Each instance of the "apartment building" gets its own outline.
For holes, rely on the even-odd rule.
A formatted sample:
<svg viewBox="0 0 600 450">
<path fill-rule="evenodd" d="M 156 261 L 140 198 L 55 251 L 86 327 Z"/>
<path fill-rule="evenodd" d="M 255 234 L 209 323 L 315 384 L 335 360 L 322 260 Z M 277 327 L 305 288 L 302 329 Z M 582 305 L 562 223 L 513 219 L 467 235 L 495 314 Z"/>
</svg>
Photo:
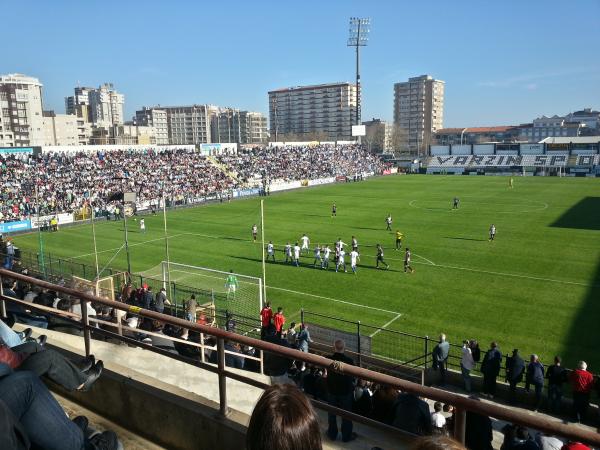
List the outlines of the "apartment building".
<svg viewBox="0 0 600 450">
<path fill-rule="evenodd" d="M 12 147 L 35 146 L 43 145 L 44 137 L 42 96 L 42 85 L 38 79 L 21 74 L 9 74 L 0 76 L 0 147 Z"/>
<path fill-rule="evenodd" d="M 113 84 L 109 83 L 105 83 L 96 89 L 90 89 L 88 92 L 90 113 L 89 114 L 90 122 L 96 125 L 107 127 L 113 125 L 122 125 L 124 122 L 124 95 L 117 92 L 114 88 Z"/>
<path fill-rule="evenodd" d="M 433 79 L 429 74 L 416 77 L 412 77 L 407 81 L 394 84 L 394 124 L 406 133 L 406 145 L 411 152 L 422 153 L 432 141 L 434 133 L 443 127 L 444 94 L 445 86 L 444 81 Z"/>
<path fill-rule="evenodd" d="M 181 106 L 163 107 L 167 114 L 167 119 L 169 143 L 173 145 L 192 145 L 211 142 L 211 121 L 213 116 L 218 114 L 218 108 L 211 105 L 193 105 L 189 106 Z"/>
<path fill-rule="evenodd" d="M 357 104 L 357 94 L 356 85 L 346 82 L 286 88 L 275 90 L 268 92 L 269 100 L 269 115 L 271 139 L 276 141 L 287 140 L 299 140 L 314 139 L 331 141 L 352 139 L 351 128 L 355 120 Z"/>
<path fill-rule="evenodd" d="M 167 111 L 158 107 L 149 108 L 144 107 L 140 110 L 136 111 L 135 120 L 135 124 L 139 126 L 150 127 L 152 128 L 156 145 L 168 145 L 169 143 L 168 116 Z"/>
<path fill-rule="evenodd" d="M 215 143 L 264 144 L 267 140 L 267 119 L 263 114 L 258 112 L 244 111 L 232 108 L 223 108 L 212 118 L 211 131 L 211 140 Z"/>
<path fill-rule="evenodd" d="M 79 118 L 75 115 L 57 114 L 53 111 L 43 111 L 43 118 L 44 140 L 43 145 L 50 146 L 71 146 L 80 144 L 79 135 L 79 126 L 78 122 Z"/>
</svg>

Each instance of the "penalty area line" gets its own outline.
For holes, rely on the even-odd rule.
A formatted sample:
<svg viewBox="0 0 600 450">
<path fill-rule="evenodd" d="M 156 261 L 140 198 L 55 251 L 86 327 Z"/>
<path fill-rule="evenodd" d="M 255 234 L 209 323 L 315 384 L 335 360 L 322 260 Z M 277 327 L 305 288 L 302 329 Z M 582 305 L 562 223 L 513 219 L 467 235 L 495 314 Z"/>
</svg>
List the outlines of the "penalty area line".
<svg viewBox="0 0 600 450">
<path fill-rule="evenodd" d="M 466 271 L 485 274 L 527 279 L 557 283 L 562 284 L 576 285 L 580 286 L 589 287 L 596 287 L 600 286 L 600 285 L 573 281 L 555 279 L 521 274 L 498 272 L 494 271 L 490 271 L 479 269 L 456 266 L 437 264 L 432 265 L 438 268 L 442 268 Z M 425 264 L 421 262 L 415 261 L 416 264 Z"/>
<path fill-rule="evenodd" d="M 395 321 L 403 315 L 401 314 L 397 314 L 396 316 L 374 332 L 368 337 L 372 338 L 378 334 L 380 332 L 385 329 Z"/>
<path fill-rule="evenodd" d="M 323 296 L 302 292 L 289 289 L 283 288 L 267 285 L 267 289 L 273 289 L 291 293 L 301 295 L 327 300 L 335 302 L 349 305 L 361 308 L 365 308 L 391 314 L 401 316 L 401 313 L 394 311 L 384 309 L 355 303 L 346 301 Z"/>
</svg>

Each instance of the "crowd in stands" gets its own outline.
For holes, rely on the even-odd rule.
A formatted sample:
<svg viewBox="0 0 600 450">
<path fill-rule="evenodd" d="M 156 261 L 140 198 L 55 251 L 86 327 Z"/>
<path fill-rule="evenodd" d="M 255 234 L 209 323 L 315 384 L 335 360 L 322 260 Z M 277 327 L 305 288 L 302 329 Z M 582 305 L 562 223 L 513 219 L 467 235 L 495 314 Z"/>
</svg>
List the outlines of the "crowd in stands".
<svg viewBox="0 0 600 450">
<path fill-rule="evenodd" d="M 220 166 L 237 173 L 243 182 L 237 181 L 199 152 L 187 149 L 152 151 L 125 150 L 105 152 L 47 153 L 36 155 L 0 155 L 0 182 L 3 186 L 0 201 L 0 222 L 24 220 L 39 213 L 40 216 L 77 211 L 90 202 L 103 211 L 114 210 L 115 202 L 111 200 L 116 193 L 136 192 L 138 204 L 158 205 L 163 194 L 172 203 L 191 203 L 211 195 L 226 196 L 232 189 L 244 186 L 246 182 L 256 177 L 272 180 L 300 180 L 370 172 L 378 173 L 383 166 L 379 159 L 356 145 L 313 147 L 285 147 L 277 148 L 259 147 L 233 155 L 216 156 Z"/>
<path fill-rule="evenodd" d="M 219 157 L 220 161 L 225 164 L 245 182 L 255 179 L 262 179 L 265 175 L 271 181 L 284 181 L 305 180 L 337 176 L 342 175 L 346 176 L 364 173 L 380 173 L 384 166 L 378 157 L 368 153 L 359 145 L 322 145 L 318 146 L 286 147 L 258 147 L 248 150 L 244 150 L 232 155 L 223 155 Z"/>
</svg>

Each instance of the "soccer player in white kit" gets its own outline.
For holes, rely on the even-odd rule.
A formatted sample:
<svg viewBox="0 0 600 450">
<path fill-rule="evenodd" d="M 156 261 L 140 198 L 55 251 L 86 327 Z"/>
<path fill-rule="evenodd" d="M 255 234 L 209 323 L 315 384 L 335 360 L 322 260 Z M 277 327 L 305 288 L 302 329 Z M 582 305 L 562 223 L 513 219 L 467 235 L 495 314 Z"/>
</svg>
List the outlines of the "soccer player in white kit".
<svg viewBox="0 0 600 450">
<path fill-rule="evenodd" d="M 145 225 L 145 221 L 144 219 L 140 219 L 140 231 L 141 233 L 145 233 L 146 231 Z"/>
<path fill-rule="evenodd" d="M 257 226 L 255 223 L 252 227 L 252 233 L 253 241 L 256 242 L 257 238 Z"/>
<path fill-rule="evenodd" d="M 493 241 L 495 239 L 496 229 L 495 225 L 493 224 L 492 224 L 489 230 L 489 241 Z"/>
<path fill-rule="evenodd" d="M 323 257 L 321 267 L 323 269 L 328 270 L 329 263 L 331 250 L 327 244 L 323 250 Z"/>
<path fill-rule="evenodd" d="M 337 273 L 339 269 L 342 265 L 344 269 L 344 272 L 347 272 L 346 268 L 345 259 L 345 252 L 342 248 L 341 250 L 339 250 L 337 262 L 336 267 L 336 271 Z"/>
<path fill-rule="evenodd" d="M 306 251 L 306 253 L 309 253 L 309 248 L 310 240 L 306 234 L 302 234 L 304 235 L 301 237 L 302 244 L 301 251 Z"/>
<path fill-rule="evenodd" d="M 284 251 L 285 255 L 285 262 L 293 262 L 292 253 L 292 248 L 290 243 L 288 241 L 285 247 Z"/>
<path fill-rule="evenodd" d="M 322 268 L 323 261 L 321 255 L 321 248 L 319 244 L 318 243 L 314 250 L 314 260 L 313 267 L 315 267 L 317 266 L 317 262 L 319 262 L 319 264 Z"/>
<path fill-rule="evenodd" d="M 293 248 L 293 259 L 294 263 L 298 268 L 299 266 L 299 261 L 301 249 L 297 242 Z"/>
<path fill-rule="evenodd" d="M 392 221 L 392 219 L 391 214 L 388 214 L 387 218 L 386 216 L 386 231 L 392 231 L 391 227 Z"/>
<path fill-rule="evenodd" d="M 356 274 L 356 269 L 357 263 L 359 260 L 359 254 L 356 250 L 352 250 L 350 253 L 351 263 L 351 268 L 353 273 Z"/>
<path fill-rule="evenodd" d="M 274 246 L 271 240 L 269 242 L 267 245 L 267 255 L 266 260 L 268 261 L 270 257 L 274 263 L 275 261 L 274 250 Z"/>
</svg>

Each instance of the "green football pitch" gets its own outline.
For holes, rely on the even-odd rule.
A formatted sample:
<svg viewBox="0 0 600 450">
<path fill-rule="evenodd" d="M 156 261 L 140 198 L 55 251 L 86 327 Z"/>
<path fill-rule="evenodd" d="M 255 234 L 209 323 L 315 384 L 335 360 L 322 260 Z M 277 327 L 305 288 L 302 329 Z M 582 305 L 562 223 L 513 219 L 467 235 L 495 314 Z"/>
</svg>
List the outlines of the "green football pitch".
<svg viewBox="0 0 600 450">
<path fill-rule="evenodd" d="M 266 241 L 272 240 L 277 247 L 276 262 L 266 263 L 267 296 L 274 307 L 283 306 L 288 319 L 298 320 L 300 308 L 387 329 L 432 336 L 445 332 L 451 342 L 459 343 L 466 338 L 477 338 L 484 348 L 495 339 L 505 353 L 517 347 L 525 354 L 538 353 L 546 364 L 557 353 L 569 364 L 584 358 L 595 372 L 600 369 L 600 354 L 597 349 L 600 308 L 600 179 L 517 177 L 511 190 L 506 177 L 460 176 L 388 176 L 357 183 L 330 185 L 274 194 L 264 199 Z M 252 198 L 167 212 L 170 261 L 261 277 L 261 244 L 251 242 L 251 227 L 255 223 L 260 227 L 260 199 Z M 165 259 L 162 215 L 145 216 L 147 232 L 142 234 L 133 220 L 128 223 L 132 272 L 152 271 Z M 58 233 L 44 233 L 45 251 L 55 256 L 94 265 L 92 229 L 87 225 L 62 228 Z M 314 243 L 333 245 L 339 236 L 348 244 L 354 234 L 359 241 L 360 261 L 357 274 L 312 269 Z M 123 222 L 107 221 L 96 224 L 99 263 L 117 269 L 126 269 L 126 252 L 114 253 L 123 243 Z M 305 232 L 311 240 L 311 253 L 303 257 L 300 268 L 283 263 L 282 247 L 288 241 L 294 244 Z M 403 273 L 403 251 L 394 250 L 394 233 L 384 230 L 387 213 L 392 215 L 394 228 L 405 234 L 403 245 L 412 248 L 414 274 Z M 24 250 L 38 251 L 38 235 L 34 233 L 15 237 L 16 244 Z M 375 244 L 382 243 L 390 270 L 375 269 Z M 497 229 L 496 241 L 488 242 L 488 229 L 493 222 Z M 452 211 L 452 198 L 460 198 L 460 209 Z M 331 217 L 331 205 L 337 203 L 338 217 Z"/>
</svg>

